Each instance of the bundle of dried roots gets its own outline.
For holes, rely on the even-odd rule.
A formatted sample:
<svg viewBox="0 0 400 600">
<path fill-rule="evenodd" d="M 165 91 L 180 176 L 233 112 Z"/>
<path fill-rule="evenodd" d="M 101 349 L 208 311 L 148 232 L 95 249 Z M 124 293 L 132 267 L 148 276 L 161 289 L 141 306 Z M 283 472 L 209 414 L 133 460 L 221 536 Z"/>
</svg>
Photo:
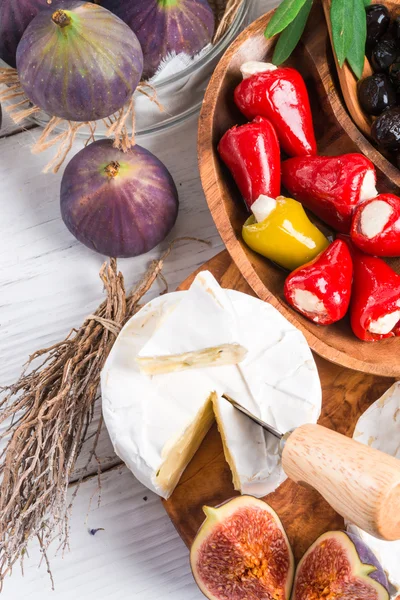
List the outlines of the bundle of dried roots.
<svg viewBox="0 0 400 600">
<path fill-rule="evenodd" d="M 114 259 L 102 266 L 100 276 L 104 284 L 107 297 L 94 314 L 89 316 L 79 329 L 75 329 L 61 342 L 51 347 L 35 352 L 30 358 L 27 368 L 18 381 L 4 390 L 4 397 L 0 401 L 0 425 L 4 428 L 0 438 L 0 443 L 6 444 L 0 456 L 0 591 L 5 576 L 19 558 L 23 558 L 29 542 L 36 537 L 47 562 L 46 550 L 54 537 L 61 536 L 61 542 L 67 543 L 69 507 L 67 501 L 68 483 L 86 436 L 99 392 L 100 373 L 117 336 L 124 323 L 139 310 L 141 299 L 161 274 L 163 263 L 176 242 L 194 238 L 181 238 L 172 243 L 160 259 L 152 263 L 141 282 L 127 295 L 125 291 L 123 278 Z M 102 423 L 100 421 L 89 462 L 93 458 Z M 37 359 L 41 363 L 34 368 Z"/>
</svg>

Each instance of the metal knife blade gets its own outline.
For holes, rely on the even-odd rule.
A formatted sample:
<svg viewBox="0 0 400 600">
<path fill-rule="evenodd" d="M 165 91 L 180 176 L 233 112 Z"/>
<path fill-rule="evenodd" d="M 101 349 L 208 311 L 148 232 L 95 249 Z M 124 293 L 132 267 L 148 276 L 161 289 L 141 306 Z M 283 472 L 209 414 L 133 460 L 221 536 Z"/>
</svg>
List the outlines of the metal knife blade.
<svg viewBox="0 0 400 600">
<path fill-rule="evenodd" d="M 280 440 L 284 439 L 284 434 L 280 432 L 276 429 L 267 423 L 260 419 L 254 415 L 244 407 L 235 400 L 226 394 L 223 394 L 222 397 L 226 400 L 235 408 L 252 420 L 252 421 L 256 423 Z"/>
</svg>

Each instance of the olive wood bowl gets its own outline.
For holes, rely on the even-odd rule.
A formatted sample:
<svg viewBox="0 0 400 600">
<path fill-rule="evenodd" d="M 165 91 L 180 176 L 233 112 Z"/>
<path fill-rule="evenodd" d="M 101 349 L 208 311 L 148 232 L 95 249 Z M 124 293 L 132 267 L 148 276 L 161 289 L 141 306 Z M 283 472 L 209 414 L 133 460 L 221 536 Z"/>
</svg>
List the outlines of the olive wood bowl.
<svg viewBox="0 0 400 600">
<path fill-rule="evenodd" d="M 285 317 L 303 332 L 311 348 L 321 356 L 332 362 L 357 370 L 389 377 L 400 377 L 400 339 L 392 338 L 373 343 L 359 341 L 352 332 L 348 317 L 335 324 L 323 327 L 309 321 L 293 310 L 286 304 L 283 293 L 284 283 L 287 273 L 246 246 L 242 239 L 241 230 L 248 213 L 234 182 L 218 155 L 217 145 L 223 134 L 233 125 L 246 122 L 233 102 L 233 91 L 241 80 L 240 65 L 249 60 L 271 60 L 275 40 L 264 38 L 264 30 L 272 15 L 271 11 L 252 24 L 235 40 L 222 58 L 213 75 L 205 96 L 199 122 L 199 136 L 198 149 L 201 180 L 208 204 L 218 230 L 234 262 L 250 286 L 259 297 L 275 306 Z M 348 114 L 341 94 L 322 6 L 316 3 L 302 40 L 289 61 L 291 65 L 300 71 L 306 82 L 309 92 L 319 153 L 325 155 L 333 155 L 351 152 L 364 153 L 376 166 L 378 181 L 377 187 L 380 192 L 399 193 L 400 173 L 360 132 Z M 400 273 L 400 259 L 388 261 Z"/>
<path fill-rule="evenodd" d="M 365 113 L 361 107 L 358 98 L 358 81 L 347 62 L 347 60 L 341 69 L 335 56 L 335 62 L 342 93 L 348 110 L 356 125 L 367 138 L 371 139 L 371 128 L 375 118 Z M 384 3 L 390 12 L 392 19 L 400 14 L 400 0 L 389 0 Z M 332 44 L 332 33 L 330 19 L 331 0 L 322 0 L 326 20 L 330 37 Z M 366 56 L 361 80 L 374 73 Z M 370 4 L 382 4 L 381 0 L 373 0 Z M 384 150 L 384 154 L 390 159 L 390 152 Z"/>
</svg>

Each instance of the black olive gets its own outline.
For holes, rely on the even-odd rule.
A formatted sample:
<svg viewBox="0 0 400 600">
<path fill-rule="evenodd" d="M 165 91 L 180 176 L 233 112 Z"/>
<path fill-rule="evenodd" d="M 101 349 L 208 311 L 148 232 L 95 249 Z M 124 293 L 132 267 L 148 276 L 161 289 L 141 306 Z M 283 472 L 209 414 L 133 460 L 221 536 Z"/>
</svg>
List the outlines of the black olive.
<svg viewBox="0 0 400 600">
<path fill-rule="evenodd" d="M 389 71 L 392 84 L 396 91 L 396 92 L 400 92 L 400 57 L 396 58 L 396 62 L 392 64 Z"/>
<path fill-rule="evenodd" d="M 371 130 L 372 137 L 379 145 L 389 150 L 395 150 L 400 149 L 400 107 L 392 108 L 386 111 L 374 121 Z"/>
<path fill-rule="evenodd" d="M 378 42 L 374 48 L 372 52 L 371 61 L 373 70 L 376 72 L 380 72 L 388 70 L 390 66 L 394 63 L 397 57 L 398 51 L 395 41 L 385 40 Z"/>
<path fill-rule="evenodd" d="M 379 41 L 380 42 L 386 41 L 391 43 L 397 46 L 397 43 L 398 41 L 393 31 L 394 30 L 389 29 L 387 32 L 382 35 Z"/>
<path fill-rule="evenodd" d="M 400 16 L 397 16 L 393 22 L 393 28 L 392 26 L 393 34 L 398 43 L 400 42 Z"/>
<path fill-rule="evenodd" d="M 367 29 L 367 45 L 374 45 L 388 29 L 390 22 L 390 17 L 388 9 L 384 5 L 375 4 L 367 7 L 366 6 Z"/>
<path fill-rule="evenodd" d="M 379 73 L 368 77 L 361 81 L 359 85 L 358 92 L 359 101 L 361 106 L 366 113 L 375 116 L 380 115 L 383 111 L 396 105 L 397 99 L 396 93 L 388 77 L 384 74 Z"/>
</svg>

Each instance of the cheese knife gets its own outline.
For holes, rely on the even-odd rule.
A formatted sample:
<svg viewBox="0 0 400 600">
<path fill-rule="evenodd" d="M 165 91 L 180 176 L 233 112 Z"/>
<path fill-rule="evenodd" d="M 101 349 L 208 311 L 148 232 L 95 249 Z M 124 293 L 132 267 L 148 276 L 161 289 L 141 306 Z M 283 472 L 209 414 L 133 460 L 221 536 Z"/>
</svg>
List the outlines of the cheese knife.
<svg viewBox="0 0 400 600">
<path fill-rule="evenodd" d="M 283 468 L 288 477 L 297 483 L 311 486 L 319 492 L 338 514 L 363 530 L 378 538 L 391 541 L 400 539 L 400 460 L 329 429 L 318 424 L 306 424 L 286 433 L 282 433 L 254 415 L 234 399 L 224 393 L 223 397 L 235 408 L 280 440 L 279 450 Z"/>
</svg>

